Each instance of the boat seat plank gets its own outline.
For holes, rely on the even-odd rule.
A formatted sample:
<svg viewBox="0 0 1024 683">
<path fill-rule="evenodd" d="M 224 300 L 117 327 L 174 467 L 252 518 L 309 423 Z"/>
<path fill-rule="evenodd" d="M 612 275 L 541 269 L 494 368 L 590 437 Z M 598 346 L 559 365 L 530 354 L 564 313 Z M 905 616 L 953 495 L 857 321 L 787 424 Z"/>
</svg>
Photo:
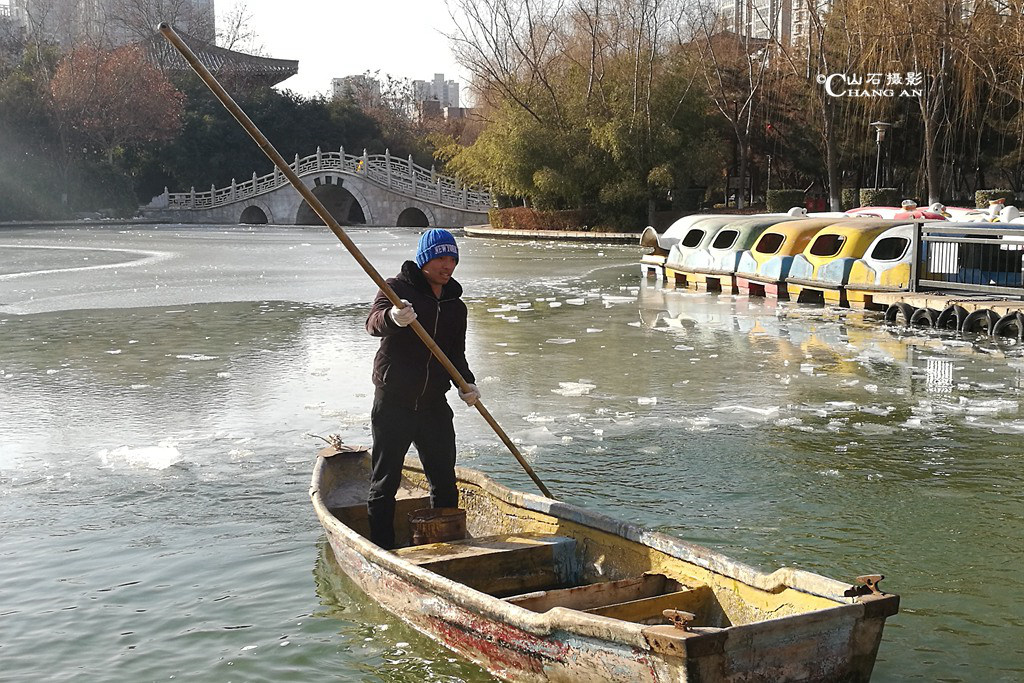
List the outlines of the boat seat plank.
<svg viewBox="0 0 1024 683">
<path fill-rule="evenodd" d="M 654 596 L 683 589 L 680 583 L 661 574 L 650 573 L 642 576 L 547 591 L 540 591 L 508 597 L 506 601 L 536 612 L 544 612 L 555 607 L 585 610 Z"/>
<path fill-rule="evenodd" d="M 403 559 L 474 589 L 496 596 L 512 595 L 565 585 L 573 582 L 579 573 L 578 562 L 575 557 L 575 540 L 567 537 L 525 533 L 484 536 L 443 543 L 436 543 L 397 549 L 394 553 Z"/>
<path fill-rule="evenodd" d="M 666 622 L 663 611 L 669 609 L 690 612 L 696 615 L 694 625 L 707 626 L 719 626 L 724 616 L 713 592 L 710 587 L 703 585 L 695 588 L 583 610 L 589 613 L 636 623 L 657 624 Z"/>
</svg>

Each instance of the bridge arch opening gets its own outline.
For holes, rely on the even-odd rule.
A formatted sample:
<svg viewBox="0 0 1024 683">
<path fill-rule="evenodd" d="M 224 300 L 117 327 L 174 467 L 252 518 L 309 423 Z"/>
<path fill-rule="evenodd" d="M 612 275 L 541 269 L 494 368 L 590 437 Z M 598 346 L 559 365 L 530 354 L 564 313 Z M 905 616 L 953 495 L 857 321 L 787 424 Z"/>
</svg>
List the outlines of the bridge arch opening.
<svg viewBox="0 0 1024 683">
<path fill-rule="evenodd" d="M 321 184 L 312 189 L 314 196 L 320 201 L 339 224 L 346 225 L 364 224 L 366 220 L 362 208 L 359 203 L 351 193 L 339 185 L 329 184 Z M 303 201 L 298 210 L 295 225 L 322 225 L 323 221 L 319 218 L 306 201 Z"/>
<path fill-rule="evenodd" d="M 398 217 L 397 222 L 397 227 L 429 227 L 429 220 L 422 210 L 414 207 L 409 207 L 402 211 Z"/>
<path fill-rule="evenodd" d="M 239 224 L 268 224 L 268 218 L 263 209 L 257 206 L 249 206 L 244 209 L 239 219 Z"/>
</svg>

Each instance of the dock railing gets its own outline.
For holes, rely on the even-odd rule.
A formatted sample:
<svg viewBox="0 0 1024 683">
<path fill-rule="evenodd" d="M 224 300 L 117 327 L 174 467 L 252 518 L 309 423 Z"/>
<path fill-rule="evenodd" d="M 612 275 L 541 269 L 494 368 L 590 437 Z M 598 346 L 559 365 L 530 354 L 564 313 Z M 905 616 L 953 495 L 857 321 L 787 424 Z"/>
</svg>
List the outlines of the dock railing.
<svg viewBox="0 0 1024 683">
<path fill-rule="evenodd" d="M 939 222 L 917 223 L 912 246 L 917 256 L 912 263 L 911 283 L 913 291 L 936 289 L 995 294 L 1024 298 L 1024 225 L 983 223 L 950 225 Z"/>
</svg>

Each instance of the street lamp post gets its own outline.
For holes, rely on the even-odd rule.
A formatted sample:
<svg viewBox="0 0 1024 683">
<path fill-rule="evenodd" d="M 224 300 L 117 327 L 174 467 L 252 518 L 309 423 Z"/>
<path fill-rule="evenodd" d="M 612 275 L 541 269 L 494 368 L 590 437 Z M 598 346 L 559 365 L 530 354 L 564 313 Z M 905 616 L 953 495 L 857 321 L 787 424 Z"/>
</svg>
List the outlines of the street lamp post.
<svg viewBox="0 0 1024 683">
<path fill-rule="evenodd" d="M 881 148 L 885 135 L 886 131 L 892 124 L 882 121 L 876 121 L 869 124 L 875 131 L 876 135 L 876 163 L 874 189 L 878 190 L 880 186 L 881 156 Z"/>
</svg>

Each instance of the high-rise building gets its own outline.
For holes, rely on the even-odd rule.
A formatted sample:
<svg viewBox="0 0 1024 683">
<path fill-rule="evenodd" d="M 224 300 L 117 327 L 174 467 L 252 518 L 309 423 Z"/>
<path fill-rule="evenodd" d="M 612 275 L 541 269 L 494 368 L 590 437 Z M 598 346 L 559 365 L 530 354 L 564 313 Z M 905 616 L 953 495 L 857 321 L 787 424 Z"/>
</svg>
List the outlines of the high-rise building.
<svg viewBox="0 0 1024 683">
<path fill-rule="evenodd" d="M 107 46 L 115 46 L 140 41 L 152 35 L 157 24 L 162 21 L 170 22 L 180 33 L 213 45 L 216 33 L 214 0 L 9 0 L 11 15 L 31 38 L 55 42 L 65 47 L 78 42 L 88 41 Z"/>
<path fill-rule="evenodd" d="M 416 102 L 435 100 L 439 102 L 441 107 L 459 107 L 460 97 L 459 83 L 452 80 L 445 80 L 443 73 L 435 73 L 432 81 L 416 80 L 412 82 Z"/>
<path fill-rule="evenodd" d="M 832 0 L 720 0 L 719 11 L 723 28 L 742 36 L 773 41 L 783 45 L 804 43 L 809 37 L 813 22 L 813 16 L 823 14 L 830 6 Z"/>
<path fill-rule="evenodd" d="M 367 74 L 360 74 L 332 79 L 332 95 L 334 99 L 349 98 L 361 107 L 365 108 L 379 106 L 381 102 L 381 85 L 379 80 Z"/>
</svg>

